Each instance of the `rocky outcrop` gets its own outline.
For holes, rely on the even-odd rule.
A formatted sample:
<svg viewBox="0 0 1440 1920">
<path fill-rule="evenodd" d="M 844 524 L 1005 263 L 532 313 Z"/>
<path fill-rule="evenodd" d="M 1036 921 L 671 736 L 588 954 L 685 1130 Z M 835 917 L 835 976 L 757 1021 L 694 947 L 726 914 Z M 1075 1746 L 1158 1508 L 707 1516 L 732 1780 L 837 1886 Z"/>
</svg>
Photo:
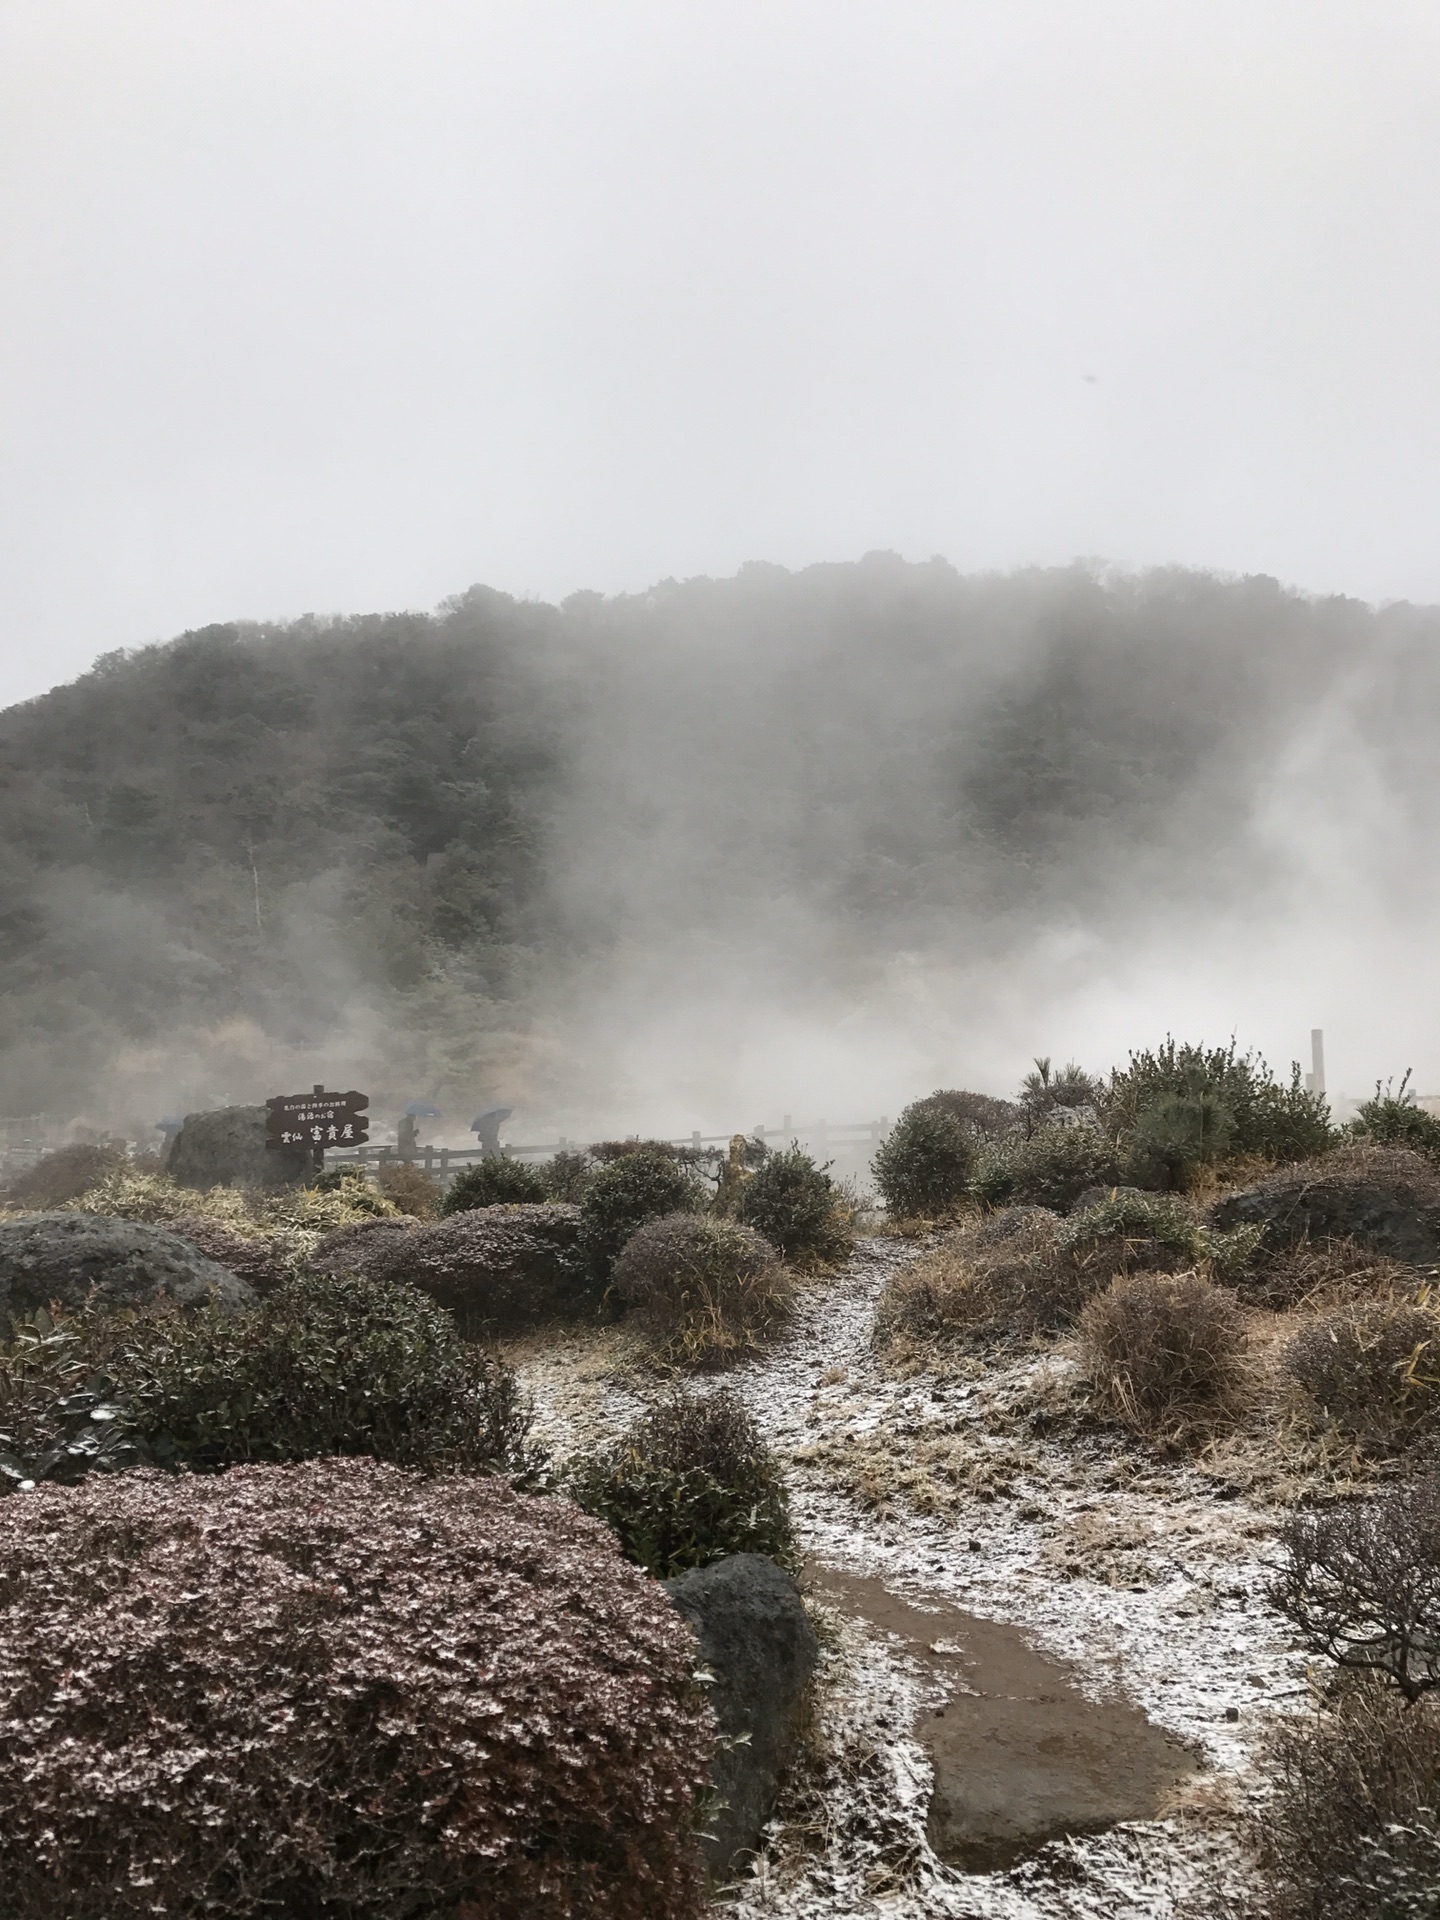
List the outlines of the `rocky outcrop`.
<svg viewBox="0 0 1440 1920">
<path fill-rule="evenodd" d="M 455 1314 L 462 1331 L 471 1337 L 511 1330 L 588 1307 L 594 1294 L 578 1249 L 580 1210 L 574 1206 L 558 1204 L 506 1205 L 464 1211 L 430 1223 L 381 1221 L 342 1228 L 321 1242 L 311 1261 L 321 1271 L 356 1272 L 413 1283 Z"/>
<path fill-rule="evenodd" d="M 715 1676 L 710 1690 L 720 1738 L 711 1770 L 719 1804 L 707 1821 L 706 1856 L 712 1878 L 720 1883 L 734 1876 L 759 1847 L 784 1770 L 793 1753 L 801 1725 L 806 1692 L 819 1654 L 816 1638 L 794 1579 L 772 1560 L 757 1554 L 738 1554 L 664 1582 L 672 1601 L 696 1633 L 704 1666 Z"/>
<path fill-rule="evenodd" d="M 166 1170 L 179 1184 L 205 1191 L 216 1186 L 270 1188 L 301 1183 L 313 1172 L 312 1155 L 305 1149 L 271 1149 L 266 1146 L 266 1109 L 262 1106 L 236 1106 L 186 1115 L 167 1156 Z"/>
<path fill-rule="evenodd" d="M 1348 1239 L 1398 1261 L 1421 1266 L 1440 1264 L 1440 1174 L 1422 1155 L 1403 1149 L 1380 1147 L 1343 1148 L 1313 1161 L 1286 1168 L 1251 1187 L 1224 1196 L 1211 1211 L 1210 1223 L 1221 1230 L 1254 1223 L 1266 1228 L 1264 1252 L 1275 1254 L 1307 1240 Z"/>
<path fill-rule="evenodd" d="M 236 1308 L 253 1304 L 258 1296 L 249 1284 L 172 1233 L 150 1225 L 65 1210 L 0 1221 L 0 1319 L 22 1317 L 54 1302 L 73 1311 L 92 1301 L 111 1307 L 132 1307 L 166 1296 L 187 1307 L 203 1306 L 212 1299 Z"/>
</svg>

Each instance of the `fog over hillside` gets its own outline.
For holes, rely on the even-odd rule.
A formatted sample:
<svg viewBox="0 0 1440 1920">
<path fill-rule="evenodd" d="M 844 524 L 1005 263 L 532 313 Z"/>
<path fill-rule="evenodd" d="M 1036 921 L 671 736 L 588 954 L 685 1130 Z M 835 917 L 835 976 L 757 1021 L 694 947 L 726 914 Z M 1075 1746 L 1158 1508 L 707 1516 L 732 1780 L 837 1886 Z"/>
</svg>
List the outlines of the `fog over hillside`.
<svg viewBox="0 0 1440 1920">
<path fill-rule="evenodd" d="M 522 1134 L 777 1123 L 782 1111 L 867 1119 L 943 1082 L 1006 1091 L 1037 1050 L 1102 1067 L 1166 1031 L 1259 1044 L 1283 1067 L 1318 1023 L 1330 1033 L 1333 1088 L 1415 1065 L 1422 1084 L 1440 1076 L 1428 967 L 1438 909 L 1431 843 L 1439 787 L 1440 611 L 1305 598 L 1272 582 L 1166 570 L 1128 578 L 1074 568 L 977 577 L 875 554 L 793 573 L 758 563 L 727 580 L 664 581 L 640 596 L 576 595 L 557 608 L 474 588 L 433 613 L 208 628 L 122 656 L 0 718 L 0 1109 L 134 1121 L 319 1080 L 364 1085 L 382 1106 L 433 1098 L 459 1140 L 476 1102 L 513 1103 Z"/>
</svg>

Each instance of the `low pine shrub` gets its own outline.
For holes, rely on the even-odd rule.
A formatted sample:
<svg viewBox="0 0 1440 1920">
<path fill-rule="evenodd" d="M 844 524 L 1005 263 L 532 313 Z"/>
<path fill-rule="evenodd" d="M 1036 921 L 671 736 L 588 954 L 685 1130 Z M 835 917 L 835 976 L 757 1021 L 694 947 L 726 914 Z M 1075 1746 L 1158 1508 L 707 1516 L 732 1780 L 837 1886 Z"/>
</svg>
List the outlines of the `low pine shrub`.
<svg viewBox="0 0 1440 1920">
<path fill-rule="evenodd" d="M 334 1460 L 201 1477 L 136 1473 L 70 1490 L 43 1488 L 0 1503 L 0 1877 L 7 1920 L 137 1920 L 203 1914 L 214 1920 L 413 1920 L 420 1914 L 482 1920 L 699 1920 L 703 1901 L 693 1833 L 714 1735 L 695 1682 L 695 1640 L 661 1588 L 624 1563 L 608 1533 L 565 1502 L 521 1496 L 494 1478 L 421 1479 L 370 1460 Z"/>
<path fill-rule="evenodd" d="M 160 1307 L 122 1317 L 110 1326 L 100 1351 L 107 1376 L 157 1461 L 206 1471 L 252 1461 L 293 1461 L 340 1454 L 365 1454 L 430 1471 L 460 1469 L 529 1474 L 539 1465 L 528 1438 L 530 1414 L 512 1371 L 497 1358 L 460 1340 L 450 1317 L 417 1289 L 398 1282 L 354 1276 L 301 1276 L 244 1314 L 208 1308 L 190 1317 Z"/>
<path fill-rule="evenodd" d="M 745 1182 L 735 1202 L 736 1219 L 758 1232 L 792 1264 L 802 1267 L 822 1267 L 845 1260 L 854 1247 L 850 1205 L 830 1175 L 795 1143 L 789 1149 L 767 1153 Z"/>
<path fill-rule="evenodd" d="M 1128 1180 L 1139 1187 L 1163 1191 L 1183 1191 L 1192 1185 L 1201 1169 L 1214 1167 L 1228 1153 L 1236 1133 L 1234 1117 L 1218 1095 L 1203 1091 L 1164 1093 L 1139 1113 L 1125 1162 Z"/>
<path fill-rule="evenodd" d="M 614 1291 L 666 1360 L 685 1365 L 714 1365 L 757 1350 L 788 1314 L 793 1296 L 793 1284 L 771 1245 L 756 1231 L 728 1218 L 679 1213 L 648 1222 L 630 1238 L 615 1264 L 611 1280 Z"/>
<path fill-rule="evenodd" d="M 626 1557 L 662 1579 L 740 1552 L 760 1553 L 788 1562 L 794 1548 L 788 1501 L 779 1466 L 740 1399 L 727 1389 L 699 1398 L 678 1390 L 659 1402 L 618 1440 L 572 1466 L 567 1487 L 579 1505 L 614 1529 Z"/>
<path fill-rule="evenodd" d="M 1409 1707 L 1394 1691 L 1376 1682 L 1359 1680 L 1331 1688 L 1329 1698 L 1303 1717 L 1281 1719 L 1269 1742 L 1270 1790 L 1251 1827 L 1268 1897 L 1263 1911 L 1274 1920 L 1435 1920 L 1440 1910 L 1440 1712 L 1430 1699 Z"/>
<path fill-rule="evenodd" d="M 444 1215 L 505 1204 L 542 1204 L 552 1196 L 542 1170 L 526 1163 L 491 1155 L 458 1174 L 444 1195 L 439 1212 Z"/>
<path fill-rule="evenodd" d="M 1409 1446 L 1434 1434 L 1440 1415 L 1440 1313 L 1416 1300 L 1385 1298 L 1352 1302 L 1319 1315 L 1303 1326 L 1284 1351 L 1284 1367 L 1305 1397 L 1312 1418 L 1320 1425 L 1334 1428 L 1369 1451 L 1384 1452 Z"/>
<path fill-rule="evenodd" d="M 1121 1162 L 1113 1139 L 1095 1124 L 1054 1122 L 1038 1127 L 1030 1136 L 1016 1135 L 991 1143 L 981 1150 L 972 1185 L 973 1195 L 981 1204 L 994 1208 L 1026 1204 L 1065 1213 L 1090 1188 L 1115 1186 L 1121 1178 Z"/>
<path fill-rule="evenodd" d="M 645 1223 L 672 1213 L 700 1210 L 704 1197 L 697 1175 L 669 1150 L 639 1145 L 603 1162 L 589 1181 L 581 1207 L 580 1248 L 594 1278 L 601 1285 L 608 1283 L 614 1262 L 629 1239 Z"/>
<path fill-rule="evenodd" d="M 1150 1436 L 1209 1424 L 1236 1409 L 1245 1379 L 1245 1330 L 1243 1313 L 1232 1294 L 1196 1273 L 1141 1272 L 1115 1276 L 1105 1290 L 1086 1301 L 1079 1314 L 1078 1331 L 1082 1360 L 1100 1405 L 1135 1431 Z"/>
<path fill-rule="evenodd" d="M 949 1213 L 965 1200 L 976 1159 L 976 1134 L 971 1126 L 936 1096 L 907 1107 L 871 1160 L 871 1174 L 892 1218 L 934 1217 Z"/>
</svg>

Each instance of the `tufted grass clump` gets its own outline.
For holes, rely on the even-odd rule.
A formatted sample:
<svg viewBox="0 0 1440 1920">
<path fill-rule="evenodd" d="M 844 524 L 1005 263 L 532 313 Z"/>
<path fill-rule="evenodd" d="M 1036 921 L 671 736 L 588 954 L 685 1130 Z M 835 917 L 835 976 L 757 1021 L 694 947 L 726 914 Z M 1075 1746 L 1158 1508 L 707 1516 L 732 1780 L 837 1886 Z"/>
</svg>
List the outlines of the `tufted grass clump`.
<svg viewBox="0 0 1440 1920">
<path fill-rule="evenodd" d="M 1233 1294 L 1194 1272 L 1139 1272 L 1114 1276 L 1107 1288 L 1086 1301 L 1077 1320 L 1081 1359 L 1100 1407 L 1139 1434 L 1154 1438 L 1210 1427 L 1239 1411 L 1246 1379 L 1244 1314 Z"/>
<path fill-rule="evenodd" d="M 1284 1351 L 1282 1365 L 1301 1393 L 1309 1417 L 1317 1427 L 1333 1429 L 1368 1452 L 1381 1454 L 1407 1449 L 1432 1438 L 1440 1428 L 1440 1312 L 1421 1299 L 1383 1298 L 1351 1301 L 1317 1315 L 1303 1325 Z"/>
<path fill-rule="evenodd" d="M 571 1465 L 567 1488 L 579 1505 L 614 1529 L 626 1557 L 662 1579 L 740 1552 L 762 1553 L 787 1563 L 794 1553 L 788 1500 L 779 1464 L 741 1400 L 727 1388 L 700 1397 L 678 1389 L 656 1404 L 616 1441 Z"/>
<path fill-rule="evenodd" d="M 790 1313 L 794 1284 L 771 1244 L 752 1228 L 723 1217 L 678 1213 L 646 1223 L 630 1238 L 615 1264 L 612 1276 L 613 1291 L 665 1361 L 684 1366 L 717 1365 L 759 1350 Z"/>
</svg>

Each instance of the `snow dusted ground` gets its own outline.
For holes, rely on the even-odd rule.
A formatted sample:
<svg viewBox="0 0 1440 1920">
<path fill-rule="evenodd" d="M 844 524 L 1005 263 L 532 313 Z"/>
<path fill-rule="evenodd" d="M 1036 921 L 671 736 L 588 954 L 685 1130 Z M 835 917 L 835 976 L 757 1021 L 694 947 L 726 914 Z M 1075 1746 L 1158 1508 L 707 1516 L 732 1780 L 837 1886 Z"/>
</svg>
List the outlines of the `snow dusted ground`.
<svg viewBox="0 0 1440 1920">
<path fill-rule="evenodd" d="M 910 1731 L 937 1684 L 899 1646 L 861 1624 L 837 1622 L 820 1687 L 816 1758 L 779 1813 L 772 1847 L 738 1893 L 737 1920 L 830 1920 L 872 1914 L 903 1920 L 1112 1920 L 1189 1915 L 1239 1880 L 1233 1813 L 1245 1800 L 1253 1746 L 1265 1723 L 1306 1696 L 1305 1661 L 1288 1650 L 1260 1597 L 1273 1521 L 1217 1476 L 1182 1462 L 1154 1462 L 1126 1443 L 1046 1430 L 1045 1384 L 1065 1362 L 1035 1358 L 959 1381 L 887 1378 L 869 1350 L 874 1305 L 888 1275 L 917 1251 L 901 1242 L 868 1240 L 843 1273 L 808 1292 L 789 1335 L 764 1357 L 725 1374 L 790 1466 L 794 1519 L 806 1555 L 848 1573 L 879 1577 L 894 1593 L 922 1605 L 928 1596 L 1020 1628 L 1038 1650 L 1071 1663 L 1076 1684 L 1097 1699 L 1120 1692 L 1198 1750 L 1204 1771 L 1188 1782 L 1169 1817 L 1053 1844 L 1010 1872 L 967 1876 L 938 1861 L 925 1838 L 931 1762 Z M 560 1452 L 625 1423 L 652 1389 L 620 1333 L 517 1355 L 545 1436 Z M 903 1498 L 876 1505 L 853 1498 L 852 1457 L 879 1471 L 927 1452 L 965 1464 L 936 1513 L 924 1514 Z"/>
</svg>

